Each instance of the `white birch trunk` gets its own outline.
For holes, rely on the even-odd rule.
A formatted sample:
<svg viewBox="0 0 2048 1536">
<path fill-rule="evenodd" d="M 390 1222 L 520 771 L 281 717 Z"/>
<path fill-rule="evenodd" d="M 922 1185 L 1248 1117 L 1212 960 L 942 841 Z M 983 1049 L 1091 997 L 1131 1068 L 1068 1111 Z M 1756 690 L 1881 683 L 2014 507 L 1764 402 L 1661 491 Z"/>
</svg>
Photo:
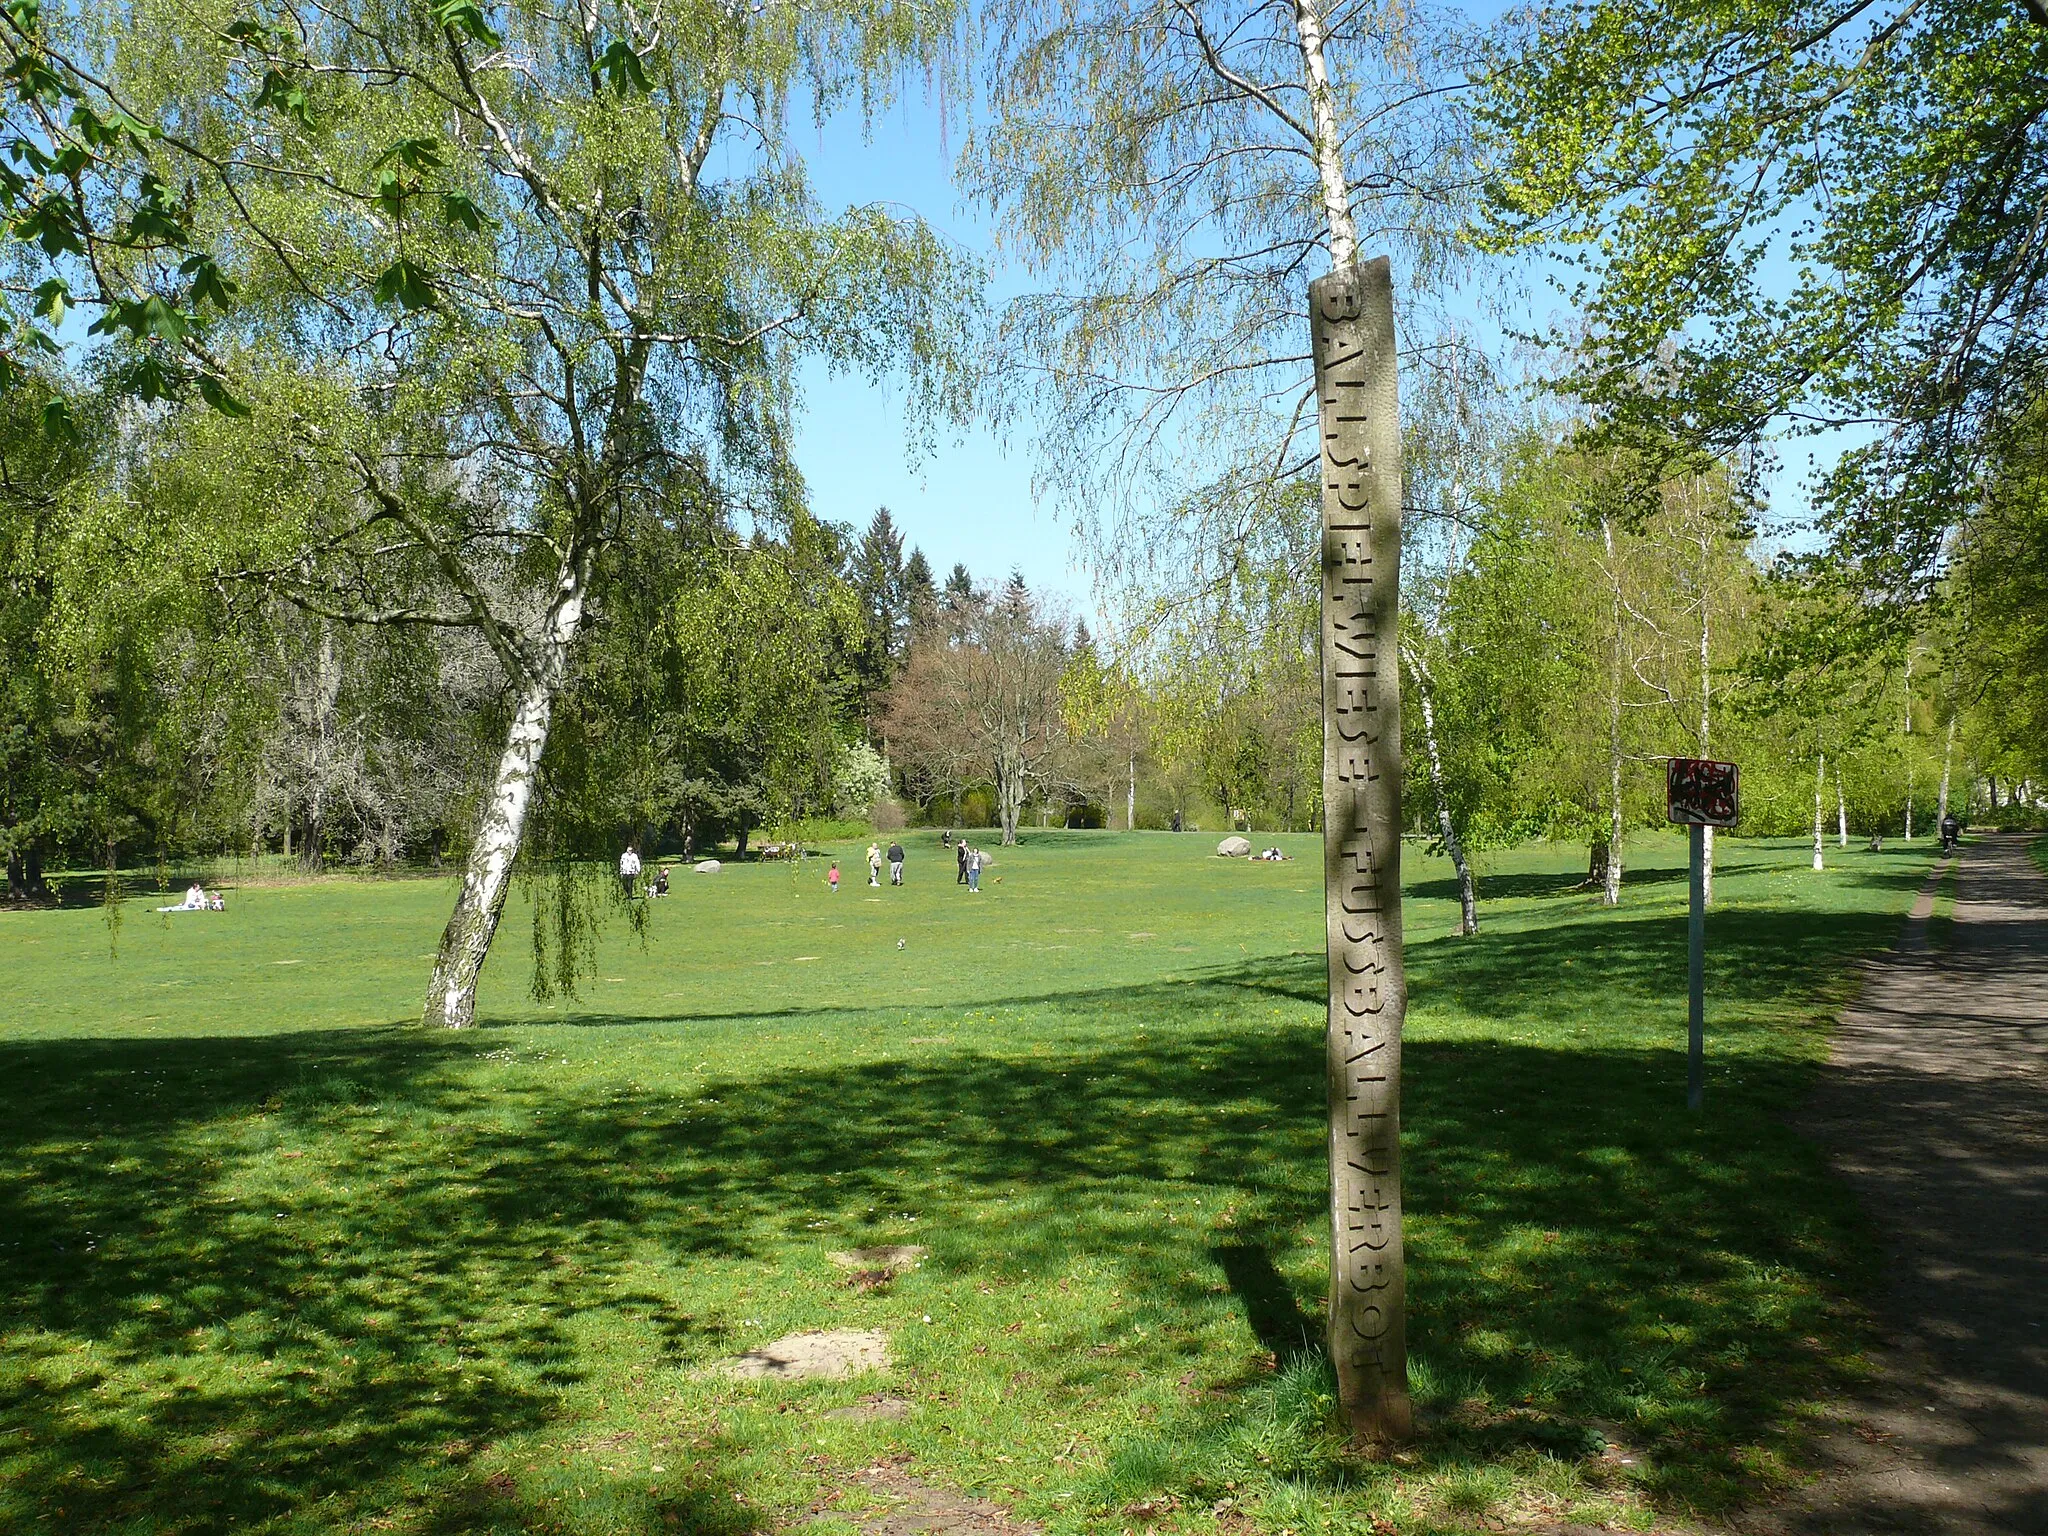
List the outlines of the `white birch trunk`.
<svg viewBox="0 0 2048 1536">
<path fill-rule="evenodd" d="M 1835 783 L 1837 798 L 1838 849 L 1846 849 L 1848 845 L 1848 829 L 1845 794 L 1842 776 L 1837 768 Z"/>
<path fill-rule="evenodd" d="M 1438 816 L 1440 835 L 1458 878 L 1461 910 L 1460 934 L 1468 937 L 1477 933 L 1476 896 L 1472 873 L 1450 812 L 1434 717 L 1432 680 L 1419 659 L 1410 654 L 1411 669 L 1415 674 L 1424 726 L 1427 763 Z"/>
<path fill-rule="evenodd" d="M 1953 747 L 1957 722 L 1952 714 L 1946 729 L 1942 772 L 1939 789 L 1938 826 L 1944 825 L 1948 816 Z"/>
<path fill-rule="evenodd" d="M 1315 154 L 1329 232 L 1329 252 L 1332 270 L 1340 272 L 1355 264 L 1358 258 L 1356 227 L 1351 213 L 1348 180 L 1342 161 L 1343 135 L 1336 120 L 1335 103 L 1326 63 L 1324 24 L 1316 0 L 1293 0 L 1293 7 L 1315 137 Z"/>
<path fill-rule="evenodd" d="M 441 938 L 425 1008 L 426 1023 L 460 1029 L 474 1023 L 476 983 L 500 919 L 531 806 L 535 779 L 551 724 L 552 706 L 566 676 L 569 655 L 580 628 L 589 574 L 588 555 L 573 560 L 561 573 L 540 641 L 536 667 L 524 683 L 496 770 L 492 789 L 470 851 L 457 903 Z"/>
<path fill-rule="evenodd" d="M 1825 752 L 1818 753 L 1814 797 L 1812 869 L 1822 871 L 1824 867 L 1823 797 L 1825 785 Z"/>
<path fill-rule="evenodd" d="M 1135 767 L 1135 753 L 1131 753 L 1128 758 L 1127 807 L 1126 831 L 1135 831 L 1135 796 L 1136 790 Z"/>
</svg>

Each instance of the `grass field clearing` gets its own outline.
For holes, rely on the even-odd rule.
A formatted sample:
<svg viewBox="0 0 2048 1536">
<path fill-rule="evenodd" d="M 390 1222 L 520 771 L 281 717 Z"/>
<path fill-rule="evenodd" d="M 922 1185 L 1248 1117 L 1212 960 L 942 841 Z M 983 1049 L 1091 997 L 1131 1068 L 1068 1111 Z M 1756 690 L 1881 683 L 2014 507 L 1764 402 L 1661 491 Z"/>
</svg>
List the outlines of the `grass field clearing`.
<svg viewBox="0 0 2048 1536">
<path fill-rule="evenodd" d="M 899 1452 L 921 1478 L 982 1493 L 1060 1531 L 1264 1529 L 1458 1531 L 1535 1516 L 1629 1520 L 1723 1508 L 1782 1483 L 1814 1403 L 1852 1374 L 1869 1253 L 1849 1205 L 1784 1119 L 1804 1096 L 1856 958 L 1889 944 L 1929 862 L 1925 849 L 1847 854 L 1816 876 L 1804 844 L 1723 839 L 1709 943 L 1709 1113 L 1684 1115 L 1684 842 L 1641 838 L 1618 912 L 1575 890 L 1584 850 L 1535 847 L 1492 860 L 1478 939 L 1459 941 L 1448 865 L 1411 858 L 1406 1139 L 1415 1383 L 1431 1432 L 1405 1460 L 1368 1466 L 1341 1456 L 1316 1343 L 1325 1258 L 1319 841 L 1281 836 L 1295 863 L 1220 862 L 1200 836 L 1040 833 L 999 859 L 970 898 L 929 833 L 915 833 L 907 887 L 868 890 L 856 846 L 835 847 L 848 884 L 829 896 L 822 862 L 678 875 L 642 946 L 616 930 L 579 999 L 543 1007 L 526 997 L 524 911 L 509 914 L 471 1033 L 426 1033 L 412 1023 L 450 890 L 439 880 L 334 881 L 233 892 L 227 915 L 157 915 L 130 899 L 114 937 L 93 909 L 0 914 L 0 1306 L 0 1529 L 89 1531 L 747 1532 L 859 1506 L 852 1470 Z M 712 1361 L 800 1328 L 887 1329 L 899 1367 L 885 1379 L 761 1387 L 703 1374 Z M 827 1251 L 897 1241 L 930 1247 L 924 1266 L 881 1289 L 853 1290 Z M 828 1416 L 882 1387 L 910 1403 L 898 1421 Z"/>
</svg>

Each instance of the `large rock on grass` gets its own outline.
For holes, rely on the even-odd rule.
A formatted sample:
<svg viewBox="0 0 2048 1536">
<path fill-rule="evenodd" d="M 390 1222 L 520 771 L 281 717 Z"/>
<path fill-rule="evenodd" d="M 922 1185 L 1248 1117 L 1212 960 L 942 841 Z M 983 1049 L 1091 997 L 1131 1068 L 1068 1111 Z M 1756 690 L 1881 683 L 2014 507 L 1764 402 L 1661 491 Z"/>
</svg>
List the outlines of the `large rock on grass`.
<svg viewBox="0 0 2048 1536">
<path fill-rule="evenodd" d="M 1242 836 L 1231 836 L 1220 841 L 1216 851 L 1218 856 L 1227 858 L 1248 857 L 1252 851 L 1251 841 Z"/>
</svg>

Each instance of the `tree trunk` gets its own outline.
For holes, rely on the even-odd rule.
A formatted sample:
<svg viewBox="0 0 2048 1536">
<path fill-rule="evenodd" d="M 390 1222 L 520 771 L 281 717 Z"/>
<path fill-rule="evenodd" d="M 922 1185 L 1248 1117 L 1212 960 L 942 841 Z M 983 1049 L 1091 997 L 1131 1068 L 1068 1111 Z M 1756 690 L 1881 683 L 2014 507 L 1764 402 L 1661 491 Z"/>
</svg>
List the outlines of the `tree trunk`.
<svg viewBox="0 0 2048 1536">
<path fill-rule="evenodd" d="M 21 902 L 28 900 L 25 860 L 21 848 L 10 848 L 7 858 L 7 888 L 10 901 Z"/>
<path fill-rule="evenodd" d="M 1432 681 L 1419 655 L 1408 653 L 1415 676 L 1425 731 L 1425 744 L 1430 778 L 1438 817 L 1439 833 L 1458 879 L 1461 911 L 1460 935 L 1468 937 L 1477 933 L 1476 896 L 1472 873 L 1451 815 L 1435 725 Z"/>
<path fill-rule="evenodd" d="M 1328 1336 L 1343 1416 L 1355 1445 L 1405 1441 L 1413 1432 L 1405 1344 L 1405 1275 L 1399 1171 L 1400 1054 L 1406 997 L 1400 904 L 1401 758 L 1398 635 L 1402 487 L 1390 267 L 1384 258 L 1357 266 L 1344 259 L 1310 286 L 1311 338 L 1322 431 L 1321 572 L 1327 974 L 1329 998 L 1327 1045 L 1331 1229 Z M 1313 89 L 1320 72 L 1320 32 L 1302 23 L 1319 131 L 1327 115 L 1328 91 Z M 1324 157 L 1332 219 L 1349 229 L 1341 184 L 1332 185 Z M 1313 16 L 1312 0 L 1297 0 L 1297 19 Z"/>
<path fill-rule="evenodd" d="M 1825 752 L 1818 753 L 1814 797 L 1813 842 L 1812 868 L 1816 871 L 1824 870 L 1823 797 L 1825 782 Z"/>
<path fill-rule="evenodd" d="M 1126 831 L 1135 831 L 1135 795 L 1136 791 L 1135 768 L 1135 752 L 1129 754 L 1128 763 L 1127 797 L 1127 816 Z"/>
<path fill-rule="evenodd" d="M 1952 715 L 1946 727 L 1942 773 L 1940 781 L 1938 808 L 1938 826 L 1944 826 L 1948 817 L 1953 749 L 1956 727 L 1956 718 Z"/>
<path fill-rule="evenodd" d="M 1837 791 L 1838 833 L 1838 849 L 1846 849 L 1848 845 L 1848 831 L 1845 794 L 1842 777 L 1838 767 L 1835 777 L 1835 786 Z"/>
<path fill-rule="evenodd" d="M 1003 763 L 999 765 L 995 784 L 998 815 L 1001 831 L 1001 846 L 1016 845 L 1016 834 L 1023 807 L 1023 778 L 1020 764 Z"/>
<path fill-rule="evenodd" d="M 476 983 L 497 928 L 528 818 L 537 771 L 550 729 L 553 703 L 565 679 L 571 649 L 580 630 L 591 556 L 584 552 L 564 565 L 539 644 L 538 663 L 521 685 L 519 700 L 495 774 L 492 791 L 470 850 L 458 899 L 440 942 L 424 1014 L 425 1022 L 457 1029 L 474 1023 Z"/>
</svg>

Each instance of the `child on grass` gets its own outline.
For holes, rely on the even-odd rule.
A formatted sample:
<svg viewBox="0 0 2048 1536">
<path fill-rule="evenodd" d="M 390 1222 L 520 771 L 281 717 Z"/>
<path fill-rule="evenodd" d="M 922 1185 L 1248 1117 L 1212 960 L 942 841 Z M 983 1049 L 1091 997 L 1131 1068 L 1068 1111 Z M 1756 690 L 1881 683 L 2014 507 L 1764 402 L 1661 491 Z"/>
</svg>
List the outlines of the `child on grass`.
<svg viewBox="0 0 2048 1536">
<path fill-rule="evenodd" d="M 836 859 L 831 863 L 828 875 L 828 881 L 831 892 L 836 895 L 840 882 L 840 872 Z"/>
</svg>

